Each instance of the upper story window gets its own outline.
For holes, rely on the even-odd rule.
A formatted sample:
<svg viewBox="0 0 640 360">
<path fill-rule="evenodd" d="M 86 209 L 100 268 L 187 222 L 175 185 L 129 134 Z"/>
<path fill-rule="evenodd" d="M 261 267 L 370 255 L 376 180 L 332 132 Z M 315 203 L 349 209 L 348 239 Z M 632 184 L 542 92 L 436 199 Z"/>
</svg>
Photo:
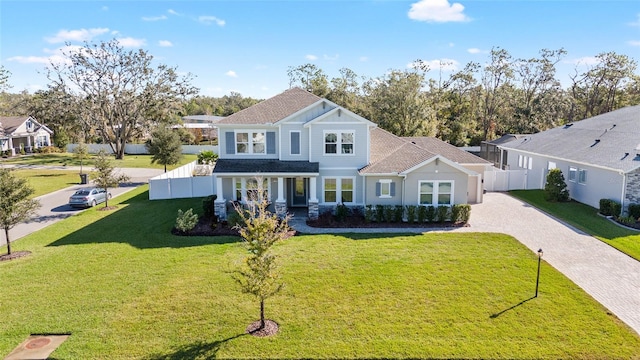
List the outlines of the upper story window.
<svg viewBox="0 0 640 360">
<path fill-rule="evenodd" d="M 248 131 L 250 132 L 236 132 L 236 154 L 264 154 L 266 147 L 266 137 L 264 131 L 258 131 L 254 132 Z"/>
<path fill-rule="evenodd" d="M 354 137 L 355 139 L 354 131 L 326 131 L 324 134 L 324 154 L 334 154 L 343 155 L 354 154 Z"/>
<path fill-rule="evenodd" d="M 577 168 L 573 167 L 569 167 L 569 181 L 574 182 L 576 181 L 577 177 Z"/>
<path fill-rule="evenodd" d="M 585 169 L 579 169 L 578 172 L 578 182 L 582 184 L 585 184 L 587 180 L 587 170 Z"/>
</svg>

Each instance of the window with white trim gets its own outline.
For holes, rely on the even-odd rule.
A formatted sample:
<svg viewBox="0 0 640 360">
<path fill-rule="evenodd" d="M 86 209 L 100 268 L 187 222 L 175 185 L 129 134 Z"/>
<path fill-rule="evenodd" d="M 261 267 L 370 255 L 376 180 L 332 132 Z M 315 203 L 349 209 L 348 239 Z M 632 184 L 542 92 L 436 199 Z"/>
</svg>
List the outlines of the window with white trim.
<svg viewBox="0 0 640 360">
<path fill-rule="evenodd" d="M 419 205 L 431 205 L 435 206 L 442 205 L 453 205 L 454 195 L 454 181 L 420 181 L 419 186 Z"/>
<path fill-rule="evenodd" d="M 576 182 L 577 178 L 577 168 L 570 166 L 569 169 L 569 176 L 568 180 L 572 182 Z"/>
<path fill-rule="evenodd" d="M 355 135 L 354 131 L 325 131 L 324 136 L 324 154 L 349 155 L 354 154 L 354 143 Z"/>
<path fill-rule="evenodd" d="M 247 201 L 251 202 L 256 200 L 259 190 L 258 179 L 254 178 L 233 178 L 234 186 L 235 200 L 243 202 Z M 262 178 L 262 189 L 264 196 L 265 200 L 269 201 L 270 197 L 269 198 L 270 191 L 269 187 L 270 183 L 269 178 Z"/>
<path fill-rule="evenodd" d="M 578 183 L 583 184 L 585 184 L 587 180 L 587 170 L 585 169 L 579 169 L 578 172 Z"/>
<path fill-rule="evenodd" d="M 549 161 L 548 162 L 548 170 L 551 170 L 556 168 L 557 167 L 555 162 Z"/>
<path fill-rule="evenodd" d="M 379 180 L 380 187 L 379 196 L 381 198 L 388 198 L 392 197 L 391 190 L 391 185 L 392 183 L 390 179 L 383 179 Z"/>
<path fill-rule="evenodd" d="M 245 132 L 236 132 L 236 154 L 264 154 L 266 150 L 266 137 L 264 131 L 249 131 Z"/>
<path fill-rule="evenodd" d="M 353 177 L 328 177 L 323 179 L 323 187 L 324 203 L 354 203 L 355 181 Z"/>
</svg>

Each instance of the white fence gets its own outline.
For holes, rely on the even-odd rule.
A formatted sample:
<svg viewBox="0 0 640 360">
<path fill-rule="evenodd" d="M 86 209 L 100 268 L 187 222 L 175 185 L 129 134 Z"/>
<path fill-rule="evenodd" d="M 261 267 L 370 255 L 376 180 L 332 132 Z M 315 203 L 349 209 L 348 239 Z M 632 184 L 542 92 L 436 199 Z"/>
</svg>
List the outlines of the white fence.
<svg viewBox="0 0 640 360">
<path fill-rule="evenodd" d="M 182 145 L 182 154 L 197 154 L 202 151 L 206 150 L 210 150 L 218 154 L 218 145 Z M 135 155 L 142 154 L 148 154 L 144 144 L 125 144 L 125 154 Z M 113 153 L 111 147 L 107 144 L 86 144 L 91 154 L 98 153 L 101 149 L 108 153 Z M 77 144 L 67 144 L 66 151 L 70 153 L 79 145 Z"/>
<path fill-rule="evenodd" d="M 213 175 L 205 176 L 192 176 L 196 165 L 195 161 L 171 171 L 149 179 L 149 199 L 153 200 L 181 198 L 202 197 L 215 194 L 215 180 Z"/>
<path fill-rule="evenodd" d="M 492 171 L 485 171 L 484 176 L 484 188 L 488 191 L 503 191 L 527 189 L 527 170 L 501 170 L 493 167 Z"/>
</svg>

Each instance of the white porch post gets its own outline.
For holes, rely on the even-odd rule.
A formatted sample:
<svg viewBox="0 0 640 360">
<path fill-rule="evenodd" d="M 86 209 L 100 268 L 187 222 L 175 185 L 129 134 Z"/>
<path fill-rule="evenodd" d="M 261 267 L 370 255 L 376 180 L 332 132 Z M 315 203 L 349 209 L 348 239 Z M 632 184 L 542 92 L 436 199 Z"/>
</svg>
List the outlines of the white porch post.
<svg viewBox="0 0 640 360">
<path fill-rule="evenodd" d="M 12 139 L 11 135 L 9 138 L 9 146 L 11 153 L 11 155 L 12 157 L 16 155 Z"/>
<path fill-rule="evenodd" d="M 319 201 L 317 197 L 317 177 L 314 176 L 309 178 L 309 189 L 308 212 L 308 217 L 313 220 L 317 219 L 319 215 Z"/>
<path fill-rule="evenodd" d="M 285 194 L 284 189 L 284 177 L 278 177 L 278 196 L 275 203 L 275 211 L 277 216 L 282 219 L 286 216 L 287 212 L 287 207 Z"/>
<path fill-rule="evenodd" d="M 214 203 L 214 213 L 218 216 L 219 220 L 226 220 L 227 216 L 226 207 L 226 201 L 223 195 L 223 182 L 221 177 L 216 177 L 216 199 Z"/>
</svg>

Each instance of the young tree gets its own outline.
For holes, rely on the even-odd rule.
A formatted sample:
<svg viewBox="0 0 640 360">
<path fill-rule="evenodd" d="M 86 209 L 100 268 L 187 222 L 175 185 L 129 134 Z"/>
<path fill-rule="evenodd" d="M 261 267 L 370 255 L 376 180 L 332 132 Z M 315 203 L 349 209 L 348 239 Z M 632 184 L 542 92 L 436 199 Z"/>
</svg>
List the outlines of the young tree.
<svg viewBox="0 0 640 360">
<path fill-rule="evenodd" d="M 566 185 L 564 177 L 560 169 L 555 168 L 549 171 L 546 182 L 545 187 L 545 196 L 548 201 L 557 202 L 564 202 L 569 200 L 569 192 Z"/>
<path fill-rule="evenodd" d="M 94 166 L 96 171 L 91 174 L 92 180 L 96 186 L 105 189 L 108 194 L 108 188 L 117 187 L 121 182 L 128 181 L 129 177 L 123 174 L 117 173 L 112 163 L 107 154 L 104 150 L 100 150 L 97 155 L 94 161 Z M 104 208 L 107 209 L 108 205 L 109 196 L 107 195 L 105 199 L 105 204 Z"/>
<path fill-rule="evenodd" d="M 114 38 L 113 40 L 96 44 L 86 43 L 82 48 L 74 48 L 64 54 L 70 61 L 51 64 L 48 74 L 51 89 L 63 89 L 76 100 L 74 108 L 84 123 L 96 131 L 111 148 L 117 159 L 123 159 L 125 144 L 138 136 L 156 122 L 173 120 L 173 115 L 182 109 L 182 101 L 188 97 L 197 93 L 197 89 L 190 85 L 191 75 L 180 77 L 176 69 L 165 65 L 152 66 L 153 57 L 144 50 L 127 50 Z"/>
<path fill-rule="evenodd" d="M 88 146 L 83 142 L 85 141 L 80 141 L 73 151 L 74 155 L 74 157 L 80 161 L 80 175 L 83 175 L 83 163 L 84 159 L 86 159 L 88 155 Z"/>
<path fill-rule="evenodd" d="M 11 246 L 9 230 L 19 223 L 27 220 L 32 217 L 40 206 L 39 201 L 28 198 L 33 194 L 34 190 L 28 184 L 26 179 L 19 178 L 13 175 L 9 169 L 0 168 L 0 228 L 4 229 L 7 245 L 7 255 L 11 255 Z"/>
<path fill-rule="evenodd" d="M 171 129 L 163 126 L 160 126 L 151 133 L 151 139 L 146 141 L 145 146 L 148 151 L 152 156 L 151 163 L 156 163 L 164 165 L 164 172 L 167 172 L 167 165 L 174 165 L 178 163 L 182 157 L 182 146 L 180 136 Z"/>
<path fill-rule="evenodd" d="M 235 227 L 239 230 L 245 247 L 249 254 L 245 261 L 245 267 L 237 272 L 241 275 L 235 278 L 244 292 L 254 296 L 260 301 L 260 317 L 259 326 L 254 329 L 250 326 L 254 332 L 265 329 L 264 305 L 266 300 L 280 291 L 283 285 L 279 280 L 279 276 L 276 264 L 276 257 L 271 250 L 272 246 L 277 242 L 285 238 L 288 231 L 288 217 L 281 219 L 267 210 L 266 192 L 262 185 L 262 179 L 257 180 L 258 187 L 257 191 L 251 193 L 250 198 L 246 199 L 248 209 L 243 209 L 241 205 L 236 206 L 236 210 L 241 218 L 240 224 Z"/>
</svg>

